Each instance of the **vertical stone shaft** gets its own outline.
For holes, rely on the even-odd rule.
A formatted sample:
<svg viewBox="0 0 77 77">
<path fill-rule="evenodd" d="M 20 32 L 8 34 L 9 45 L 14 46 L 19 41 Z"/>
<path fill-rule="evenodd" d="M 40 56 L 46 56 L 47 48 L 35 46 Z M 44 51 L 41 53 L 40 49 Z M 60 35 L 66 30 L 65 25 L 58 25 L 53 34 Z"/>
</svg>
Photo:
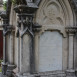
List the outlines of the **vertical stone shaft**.
<svg viewBox="0 0 77 77">
<path fill-rule="evenodd" d="M 20 38 L 20 71 L 22 74 L 22 69 L 23 71 L 22 66 L 23 66 L 22 63 L 22 54 L 23 56 L 22 51 L 23 47 L 22 46 L 23 41 L 22 40 L 24 39 Z"/>
<path fill-rule="evenodd" d="M 7 37 L 3 36 L 3 62 L 6 63 L 6 38 Z"/>
<path fill-rule="evenodd" d="M 39 60 L 39 56 L 38 53 L 39 55 L 38 49 L 39 51 L 38 46 L 39 40 L 38 42 L 39 38 L 38 40 L 38 34 L 36 32 L 35 39 L 35 71 L 38 72 L 38 68 Z M 37 51 L 37 52 L 36 53 L 36 51 Z"/>
<path fill-rule="evenodd" d="M 10 64 L 13 64 L 13 35 L 11 31 L 10 38 Z"/>
<path fill-rule="evenodd" d="M 75 34 L 69 34 L 69 56 L 68 65 L 68 69 L 73 69 L 73 67 L 74 63 L 73 65 L 74 58 L 73 45 L 73 35 Z"/>
<path fill-rule="evenodd" d="M 20 37 L 20 71 L 22 74 L 23 70 L 23 63 L 22 65 L 23 61 L 23 39 L 24 38 Z M 23 31 L 23 23 L 21 22 L 21 27 L 21 31 Z M 23 17 L 21 15 L 20 19 L 21 17 L 21 21 L 23 20 Z"/>
<path fill-rule="evenodd" d="M 19 50 L 20 54 L 19 57 L 20 55 L 20 63 L 19 61 L 20 65 L 19 63 L 20 68 L 18 69 L 20 73 L 20 74 L 25 75 L 27 74 L 25 73 L 33 73 L 34 69 L 34 49 L 32 48 L 34 48 L 33 44 L 34 42 L 34 38 L 33 25 L 34 25 L 33 22 L 33 17 L 35 12 L 38 8 L 38 6 L 31 1 L 27 0 L 25 0 L 25 3 L 26 3 L 25 6 L 22 6 L 23 2 L 24 4 L 23 0 L 22 3 L 21 2 L 19 7 L 18 5 L 13 9 L 17 12 L 15 13 L 19 13 L 18 14 L 19 19 L 18 22 L 19 36 L 18 36 L 20 39 L 20 52 Z M 27 4 L 29 6 L 26 7 Z M 32 8 L 31 6 L 32 4 Z"/>
<path fill-rule="evenodd" d="M 9 60 L 10 64 L 13 64 L 14 55 L 13 54 L 13 31 L 10 31 L 10 62 Z M 13 10 L 13 5 L 12 3 L 11 10 L 9 23 L 13 26 L 13 16 L 14 18 L 13 13 L 14 13 Z"/>
</svg>

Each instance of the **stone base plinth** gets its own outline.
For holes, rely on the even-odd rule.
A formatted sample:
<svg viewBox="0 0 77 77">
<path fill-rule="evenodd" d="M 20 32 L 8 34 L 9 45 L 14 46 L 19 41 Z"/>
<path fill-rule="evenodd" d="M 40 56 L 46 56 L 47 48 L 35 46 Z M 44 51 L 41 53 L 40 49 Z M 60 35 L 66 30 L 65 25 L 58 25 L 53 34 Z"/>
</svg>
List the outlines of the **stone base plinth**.
<svg viewBox="0 0 77 77">
<path fill-rule="evenodd" d="M 15 67 L 15 65 L 11 65 L 3 62 L 1 63 L 2 65 L 2 74 L 5 75 L 9 76 L 10 77 L 12 74 L 12 72 Z"/>
<path fill-rule="evenodd" d="M 7 68 L 6 75 L 10 77 L 11 76 L 12 76 L 13 69 L 17 68 L 16 67 L 15 65 L 8 64 Z"/>
<path fill-rule="evenodd" d="M 75 70 L 69 69 L 71 70 L 67 70 L 66 73 L 66 77 L 76 77 L 75 74 Z"/>
<path fill-rule="evenodd" d="M 2 74 L 5 75 L 6 75 L 7 67 L 8 66 L 7 63 L 2 62 L 1 65 L 2 63 Z"/>
<path fill-rule="evenodd" d="M 68 70 L 66 71 L 58 71 L 46 72 L 42 72 L 34 74 L 28 74 L 24 73 L 23 75 L 18 74 L 14 74 L 13 72 L 13 77 L 76 77 L 75 74 L 75 70 Z"/>
<path fill-rule="evenodd" d="M 57 72 L 41 72 L 36 74 L 32 74 L 26 73 L 28 74 L 24 73 L 23 75 L 18 74 L 14 74 L 13 72 L 13 77 L 66 77 L 66 76 L 65 72 L 61 71 L 63 72 L 59 71 L 55 71 Z"/>
<path fill-rule="evenodd" d="M 14 74 L 13 72 L 12 77 L 35 77 L 34 73 L 33 75 L 32 75 L 28 73 L 24 73 L 23 75 L 18 74 L 20 73 Z"/>
</svg>

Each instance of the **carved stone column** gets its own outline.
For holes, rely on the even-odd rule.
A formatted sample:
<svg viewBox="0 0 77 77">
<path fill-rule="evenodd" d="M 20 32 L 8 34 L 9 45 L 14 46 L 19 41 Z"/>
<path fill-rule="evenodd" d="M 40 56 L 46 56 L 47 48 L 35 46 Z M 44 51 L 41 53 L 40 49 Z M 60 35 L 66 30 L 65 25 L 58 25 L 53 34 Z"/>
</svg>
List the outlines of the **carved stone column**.
<svg viewBox="0 0 77 77">
<path fill-rule="evenodd" d="M 6 36 L 8 32 L 7 28 L 8 24 L 8 19 L 5 12 L 2 12 L 1 17 L 3 20 L 3 57 L 2 68 L 2 72 L 5 76 L 7 69 L 7 59 L 6 52 L 7 54 L 6 47 Z"/>
<path fill-rule="evenodd" d="M 3 19 L 3 62 L 2 62 L 2 72 L 5 75 L 9 71 L 9 72 L 12 71 L 13 67 L 14 67 L 12 63 L 11 66 L 8 64 L 8 54 L 7 53 L 9 52 L 7 51 L 7 44 L 9 43 L 7 42 L 7 36 L 9 34 L 11 35 L 10 33 L 12 32 L 13 28 L 11 25 L 9 25 L 9 20 L 8 17 L 7 17 L 6 12 L 2 12 L 1 17 Z M 12 55 L 11 57 L 13 57 Z M 10 67 L 10 70 L 9 70 Z M 11 42 L 9 41 L 11 43 Z M 11 47 L 10 47 L 11 48 Z M 11 66 L 12 66 L 12 67 Z"/>
<path fill-rule="evenodd" d="M 38 7 L 37 8 L 37 4 L 36 6 L 31 0 L 28 4 L 28 5 L 27 7 L 27 2 L 30 0 L 25 0 L 26 4 L 17 5 L 14 9 L 16 12 L 17 13 L 18 13 L 19 20 L 18 21 L 18 27 L 17 25 L 18 28 L 17 35 L 19 39 L 20 44 L 19 42 L 20 46 L 19 44 L 20 49 L 19 50 L 21 51 L 18 52 L 19 58 L 17 59 L 21 59 L 17 61 L 20 61 L 18 63 L 19 67 L 18 65 L 19 68 L 18 71 L 20 74 L 20 76 L 27 76 L 27 74 L 31 73 L 29 74 L 34 73 L 35 69 L 35 64 L 34 60 L 35 62 L 34 55 L 34 36 L 36 35 L 34 35 L 38 28 L 40 28 L 40 26 L 36 24 L 33 23 L 34 14 Z"/>
<path fill-rule="evenodd" d="M 69 56 L 68 65 L 68 69 L 73 69 L 74 65 L 74 56 L 73 43 L 74 39 L 73 38 L 74 34 L 73 33 L 69 33 Z"/>
<path fill-rule="evenodd" d="M 14 65 L 14 50 L 13 49 L 14 45 L 12 44 L 14 44 L 14 40 L 12 39 L 14 39 L 13 34 L 14 34 L 14 30 L 13 26 L 10 25 L 8 33 L 9 37 L 9 55 L 8 53 L 9 57 L 7 70 L 7 74 L 6 72 L 7 76 L 11 76 L 12 74 L 13 69 L 17 67 Z"/>
<path fill-rule="evenodd" d="M 77 31 L 77 27 L 67 27 L 66 30 L 68 32 L 69 40 L 69 46 L 68 59 L 68 66 L 67 75 L 72 76 L 76 75 L 75 74 L 74 65 L 74 36 Z"/>
</svg>

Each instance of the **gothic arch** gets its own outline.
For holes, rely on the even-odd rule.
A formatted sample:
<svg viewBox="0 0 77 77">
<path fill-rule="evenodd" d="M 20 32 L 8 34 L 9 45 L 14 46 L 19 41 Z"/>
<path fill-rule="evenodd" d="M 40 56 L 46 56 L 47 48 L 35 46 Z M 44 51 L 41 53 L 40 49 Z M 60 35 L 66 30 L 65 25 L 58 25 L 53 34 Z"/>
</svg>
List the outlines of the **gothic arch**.
<svg viewBox="0 0 77 77">
<path fill-rule="evenodd" d="M 34 53 L 38 53 L 38 55 L 40 51 L 39 44 L 40 39 L 39 41 L 39 37 L 41 37 L 43 33 L 46 33 L 48 31 L 52 31 L 51 34 L 55 31 L 57 31 L 63 35 L 65 37 L 62 37 L 62 47 L 63 45 L 62 49 L 61 53 L 62 51 L 62 70 L 66 70 L 68 66 L 68 62 L 67 59 L 69 54 L 67 53 L 69 52 L 68 48 L 69 44 L 68 46 L 68 39 L 69 41 L 66 30 L 65 28 L 69 26 L 71 27 L 76 26 L 74 24 L 76 20 L 75 15 L 74 17 L 75 13 L 75 10 L 74 12 L 72 7 L 71 9 L 71 6 L 69 2 L 69 0 L 41 0 L 39 5 L 39 9 L 37 10 L 35 20 L 38 24 L 42 25 L 42 28 L 40 32 L 38 33 L 40 34 L 35 36 L 36 38 L 35 42 L 37 42 L 35 43 L 39 45 L 37 45 L 36 45 L 35 49 L 36 52 Z M 38 69 L 39 65 L 37 64 L 39 61 L 39 55 L 38 56 L 38 57 L 36 61 L 36 67 L 37 65 L 36 69 L 38 72 Z M 57 35 L 55 34 L 54 34 L 55 36 Z M 43 44 L 42 42 L 41 46 Z"/>
<path fill-rule="evenodd" d="M 37 13 L 36 13 L 36 22 L 40 24 L 43 26 L 45 21 L 46 22 L 45 24 L 47 23 L 47 25 L 49 24 L 50 25 L 49 23 L 52 22 L 54 24 L 56 22 L 60 23 L 59 25 L 67 27 L 66 26 L 74 26 L 74 21 L 76 21 L 76 19 L 74 18 L 74 12 L 72 11 L 72 9 L 68 0 L 42 0 L 39 5 L 39 9 L 37 10 Z M 46 18 L 50 17 L 49 20 L 52 20 L 50 22 L 46 22 Z M 55 16 L 56 13 L 56 19 L 53 20 L 53 18 Z M 49 11 L 51 15 L 48 15 Z M 49 7 L 51 7 L 51 9 Z M 53 9 L 54 8 L 54 10 Z M 50 10 L 49 9 L 50 9 Z M 51 11 L 50 10 L 51 10 Z M 47 15 L 48 15 L 48 16 Z M 51 17 L 50 17 L 51 16 Z"/>
</svg>

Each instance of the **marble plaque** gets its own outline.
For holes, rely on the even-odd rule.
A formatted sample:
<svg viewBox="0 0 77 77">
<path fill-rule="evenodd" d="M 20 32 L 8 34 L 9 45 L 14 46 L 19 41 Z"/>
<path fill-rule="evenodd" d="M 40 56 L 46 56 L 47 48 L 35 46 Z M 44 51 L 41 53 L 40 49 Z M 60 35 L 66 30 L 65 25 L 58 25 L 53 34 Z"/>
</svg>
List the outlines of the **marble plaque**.
<svg viewBox="0 0 77 77">
<path fill-rule="evenodd" d="M 62 70 L 62 36 L 59 32 L 55 31 L 51 32 L 49 31 L 44 32 L 40 37 L 40 38 L 39 42 L 40 40 L 39 45 L 39 66 L 38 64 L 39 68 L 38 67 L 39 71 L 40 72 L 53 71 L 58 70 Z"/>
</svg>

